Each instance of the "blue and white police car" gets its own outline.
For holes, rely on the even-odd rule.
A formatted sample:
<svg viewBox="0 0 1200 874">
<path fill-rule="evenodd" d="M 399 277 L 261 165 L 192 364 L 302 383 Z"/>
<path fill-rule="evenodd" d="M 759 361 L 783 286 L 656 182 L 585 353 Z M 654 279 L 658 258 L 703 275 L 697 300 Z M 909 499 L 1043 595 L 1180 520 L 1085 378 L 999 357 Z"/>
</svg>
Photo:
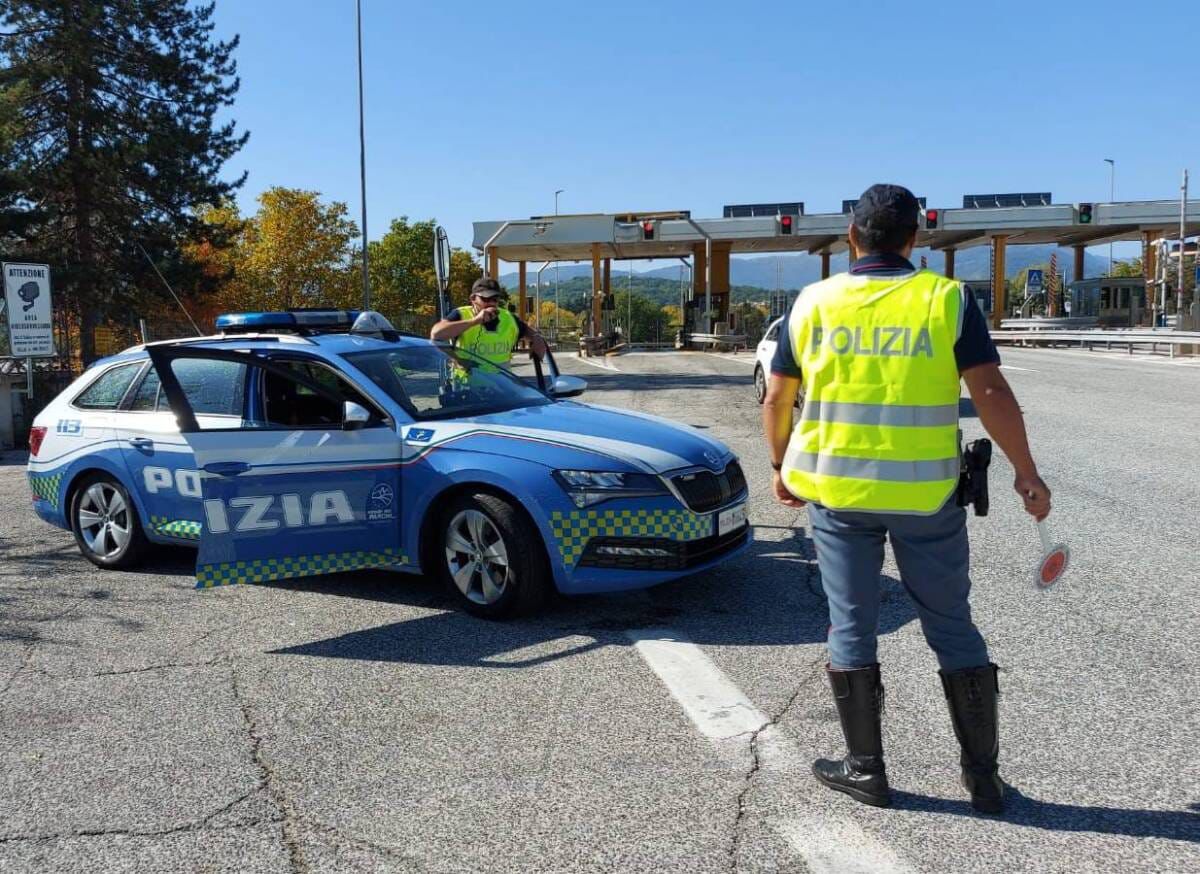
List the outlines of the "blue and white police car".
<svg viewBox="0 0 1200 874">
<path fill-rule="evenodd" d="M 468 611 L 495 619 L 535 608 L 553 587 L 567 595 L 651 586 L 716 564 L 748 544 L 747 486 L 738 461 L 727 447 L 696 430 L 660 419 L 571 401 L 587 387 L 582 379 L 538 370 L 538 387 L 462 351 L 396 332 L 377 312 L 302 311 L 222 315 L 218 335 L 139 346 L 97 363 L 42 411 L 31 430 L 28 475 L 38 516 L 73 532 L 83 556 L 104 569 L 137 565 L 150 543 L 198 544 L 197 586 L 260 582 L 367 568 L 386 568 L 441 575 Z"/>
</svg>

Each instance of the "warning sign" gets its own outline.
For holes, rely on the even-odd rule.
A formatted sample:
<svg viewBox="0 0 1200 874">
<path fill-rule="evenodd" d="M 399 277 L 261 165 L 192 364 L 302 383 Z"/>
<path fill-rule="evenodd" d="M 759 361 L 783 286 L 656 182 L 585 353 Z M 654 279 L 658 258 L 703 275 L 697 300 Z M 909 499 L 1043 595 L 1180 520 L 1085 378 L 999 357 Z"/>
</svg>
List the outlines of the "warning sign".
<svg viewBox="0 0 1200 874">
<path fill-rule="evenodd" d="M 10 356 L 21 358 L 52 357 L 56 354 L 54 346 L 51 297 L 50 272 L 48 265 L 3 263 L 4 286 L 10 345 Z"/>
</svg>

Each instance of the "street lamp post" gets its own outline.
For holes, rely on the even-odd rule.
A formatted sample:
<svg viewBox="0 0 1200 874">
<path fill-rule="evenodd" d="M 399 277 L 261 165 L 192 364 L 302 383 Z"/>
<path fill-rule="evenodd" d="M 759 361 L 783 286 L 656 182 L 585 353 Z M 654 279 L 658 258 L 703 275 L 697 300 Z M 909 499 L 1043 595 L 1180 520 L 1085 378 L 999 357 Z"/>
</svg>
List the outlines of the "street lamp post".
<svg viewBox="0 0 1200 874">
<path fill-rule="evenodd" d="M 555 340 L 557 344 L 559 333 L 559 321 L 560 317 L 559 312 L 559 267 L 557 259 L 555 265 Z M 554 215 L 558 216 L 558 196 L 566 190 L 558 189 L 554 191 L 555 203 Z"/>
<path fill-rule="evenodd" d="M 1115 159 L 1107 158 L 1103 160 L 1110 165 L 1110 204 L 1115 200 Z M 1108 276 L 1112 278 L 1113 272 L 1113 244 L 1110 240 L 1109 253 Z"/>
<path fill-rule="evenodd" d="M 358 85 L 359 115 L 361 205 L 362 229 L 362 290 L 364 310 L 370 310 L 370 297 L 368 259 L 368 242 L 366 188 L 364 98 L 363 79 L 362 46 L 362 21 L 361 0 L 356 0 Z"/>
</svg>

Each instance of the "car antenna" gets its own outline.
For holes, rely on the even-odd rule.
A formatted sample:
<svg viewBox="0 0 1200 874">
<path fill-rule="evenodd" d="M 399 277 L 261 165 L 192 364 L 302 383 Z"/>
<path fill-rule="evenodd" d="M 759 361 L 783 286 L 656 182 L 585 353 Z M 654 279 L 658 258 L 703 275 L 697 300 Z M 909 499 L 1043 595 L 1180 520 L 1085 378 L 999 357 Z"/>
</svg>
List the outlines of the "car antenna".
<svg viewBox="0 0 1200 874">
<path fill-rule="evenodd" d="M 201 331 L 184 306 L 181 300 L 167 281 L 154 262 L 150 257 L 140 242 L 135 241 L 135 244 L 169 292 L 192 326 L 195 331 L 195 336 L 203 336 L 203 332 Z"/>
</svg>

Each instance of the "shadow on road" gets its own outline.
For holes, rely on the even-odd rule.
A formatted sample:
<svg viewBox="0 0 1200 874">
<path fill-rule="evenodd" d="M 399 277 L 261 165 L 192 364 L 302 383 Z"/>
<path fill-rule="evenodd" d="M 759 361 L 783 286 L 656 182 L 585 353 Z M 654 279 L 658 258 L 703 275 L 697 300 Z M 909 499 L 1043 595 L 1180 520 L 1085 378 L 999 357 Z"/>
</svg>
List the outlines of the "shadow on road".
<svg viewBox="0 0 1200 874">
<path fill-rule="evenodd" d="M 704 646 L 783 646 L 825 642 L 829 612 L 817 576 L 812 543 L 801 528 L 791 538 L 783 541 L 754 541 L 743 556 L 719 568 L 642 592 L 556 598 L 542 615 L 503 623 L 487 622 L 458 611 L 439 583 L 424 577 L 399 582 L 389 575 L 349 575 L 265 584 L 346 597 L 443 609 L 436 613 L 272 651 L 276 654 L 449 666 L 471 666 L 512 669 L 545 663 L 607 646 L 630 646 L 629 630 L 669 626 L 672 632 Z M 896 579 L 883 578 L 880 635 L 892 633 L 917 618 L 915 608 Z"/>
<path fill-rule="evenodd" d="M 1006 823 L 1061 832 L 1089 832 L 1142 838 L 1146 837 L 1200 843 L 1200 805 L 1192 805 L 1190 810 L 1170 811 L 1100 807 L 1058 803 L 1031 798 L 1010 786 L 1007 793 L 1008 804 L 1003 819 Z M 951 800 L 894 790 L 893 803 L 896 808 L 931 813 L 979 817 L 966 800 Z"/>
</svg>

